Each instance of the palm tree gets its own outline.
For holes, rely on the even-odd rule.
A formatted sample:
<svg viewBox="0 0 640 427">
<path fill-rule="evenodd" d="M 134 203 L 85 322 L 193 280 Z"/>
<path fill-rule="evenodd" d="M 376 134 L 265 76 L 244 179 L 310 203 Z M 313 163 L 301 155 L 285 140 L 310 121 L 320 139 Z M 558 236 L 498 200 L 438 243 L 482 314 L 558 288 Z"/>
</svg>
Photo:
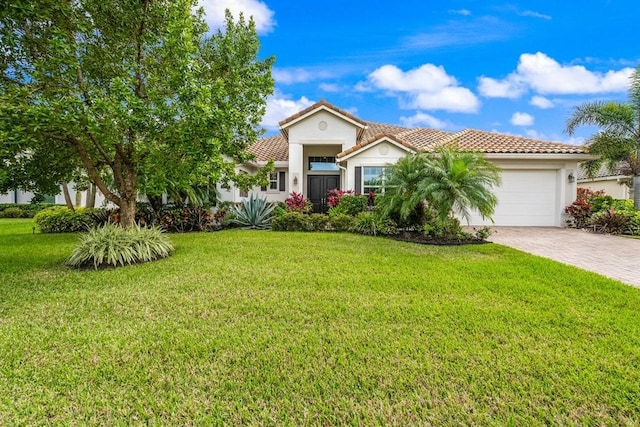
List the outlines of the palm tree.
<svg viewBox="0 0 640 427">
<path fill-rule="evenodd" d="M 423 155 L 418 155 L 410 154 L 398 160 L 394 165 L 387 168 L 385 172 L 384 193 L 376 199 L 376 207 L 383 217 L 389 217 L 398 216 L 395 220 L 405 221 L 409 220 L 411 226 L 418 225 L 423 220 L 424 214 L 424 197 L 417 190 L 420 183 L 426 179 L 427 173 L 425 158 Z"/>
<path fill-rule="evenodd" d="M 580 125 L 597 125 L 601 130 L 586 141 L 589 152 L 601 156 L 597 159 L 585 163 L 585 169 L 591 174 L 598 170 L 603 163 L 610 169 L 621 166 L 624 173 L 633 175 L 634 204 L 636 209 L 640 209 L 640 66 L 631 74 L 629 92 L 629 101 L 625 103 L 617 102 L 605 102 L 601 101 L 589 102 L 576 106 L 567 121 L 565 132 L 572 136 Z"/>
<path fill-rule="evenodd" d="M 497 201 L 497 197 L 492 193 L 491 188 L 500 184 L 500 169 L 493 163 L 487 160 L 482 153 L 460 151 L 454 148 L 442 147 L 433 152 L 426 155 L 427 177 L 418 187 L 418 192 L 426 199 L 429 206 L 437 213 L 439 220 L 444 221 L 449 216 L 456 213 L 469 222 L 472 210 L 477 210 L 483 218 L 490 218 L 494 212 Z"/>
<path fill-rule="evenodd" d="M 377 203 L 383 216 L 387 216 L 398 211 L 402 220 L 406 219 L 425 205 L 434 211 L 440 221 L 446 220 L 448 216 L 457 213 L 469 222 L 471 210 L 477 210 L 485 219 L 493 214 L 497 200 L 490 187 L 500 185 L 500 170 L 496 165 L 488 161 L 481 153 L 460 151 L 454 148 L 442 147 L 433 152 L 406 156 L 388 169 L 389 178 L 384 187 L 385 193 Z"/>
</svg>

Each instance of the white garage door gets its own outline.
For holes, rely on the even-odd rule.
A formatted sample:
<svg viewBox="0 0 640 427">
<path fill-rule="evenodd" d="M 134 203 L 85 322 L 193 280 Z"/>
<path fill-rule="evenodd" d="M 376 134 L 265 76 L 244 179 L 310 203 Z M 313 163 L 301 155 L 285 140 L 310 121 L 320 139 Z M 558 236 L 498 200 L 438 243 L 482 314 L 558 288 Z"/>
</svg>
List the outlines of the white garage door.
<svg viewBox="0 0 640 427">
<path fill-rule="evenodd" d="M 498 202 L 494 216 L 495 225 L 506 226 L 556 226 L 556 218 L 559 214 L 557 204 L 558 197 L 557 188 L 557 170 L 503 170 L 502 175 L 502 183 L 500 187 L 494 190 L 498 198 Z M 484 224 L 491 225 L 490 221 L 483 221 L 479 215 L 474 215 L 471 220 L 471 225 L 480 225 Z"/>
</svg>

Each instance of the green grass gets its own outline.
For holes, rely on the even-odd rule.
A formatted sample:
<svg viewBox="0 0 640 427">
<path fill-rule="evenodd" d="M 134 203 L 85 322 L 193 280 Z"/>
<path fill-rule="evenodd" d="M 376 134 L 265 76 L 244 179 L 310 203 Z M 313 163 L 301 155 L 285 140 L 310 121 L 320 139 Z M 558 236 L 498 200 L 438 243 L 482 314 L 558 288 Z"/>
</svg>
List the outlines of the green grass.
<svg viewBox="0 0 640 427">
<path fill-rule="evenodd" d="M 31 235 L 31 220 L 0 220 L 0 425 L 148 425 L 256 425 L 568 425 L 639 425 L 640 413 L 640 291 L 612 280 L 494 244 L 456 247 L 431 247 L 349 234 L 306 234 L 235 230 L 171 236 L 177 250 L 172 257 L 144 265 L 97 271 L 71 271 L 62 265 L 77 241 L 77 235 Z"/>
</svg>

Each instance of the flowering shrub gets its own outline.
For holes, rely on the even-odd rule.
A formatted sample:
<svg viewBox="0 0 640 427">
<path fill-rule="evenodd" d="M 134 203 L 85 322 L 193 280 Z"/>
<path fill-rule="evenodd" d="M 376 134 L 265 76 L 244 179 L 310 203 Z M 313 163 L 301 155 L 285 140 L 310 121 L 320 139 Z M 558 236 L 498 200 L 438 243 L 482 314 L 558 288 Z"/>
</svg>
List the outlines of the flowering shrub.
<svg viewBox="0 0 640 427">
<path fill-rule="evenodd" d="M 583 228 L 586 226 L 589 219 L 592 211 L 590 203 L 583 199 L 579 198 L 571 204 L 565 208 L 565 213 L 571 217 L 567 220 L 567 224 L 572 227 L 579 228 Z"/>
<path fill-rule="evenodd" d="M 328 203 L 330 207 L 334 207 L 337 206 L 344 195 L 350 195 L 354 194 L 354 190 L 343 190 L 333 189 L 328 191 L 327 196 Z"/>
<path fill-rule="evenodd" d="M 313 208 L 311 201 L 305 198 L 303 194 L 295 192 L 292 192 L 288 198 L 285 201 L 288 211 L 295 212 L 293 211 L 303 213 L 311 211 Z"/>
</svg>

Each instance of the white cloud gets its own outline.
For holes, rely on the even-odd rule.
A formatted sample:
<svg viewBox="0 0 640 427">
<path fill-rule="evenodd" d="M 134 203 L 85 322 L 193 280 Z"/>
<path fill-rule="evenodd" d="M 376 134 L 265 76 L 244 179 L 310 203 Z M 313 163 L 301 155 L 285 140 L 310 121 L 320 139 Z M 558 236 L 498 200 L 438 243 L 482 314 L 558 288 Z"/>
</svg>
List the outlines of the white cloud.
<svg viewBox="0 0 640 427">
<path fill-rule="evenodd" d="M 520 97 L 528 88 L 542 95 L 549 94 L 594 94 L 626 92 L 629 84 L 629 78 L 634 69 L 629 67 L 617 71 L 611 70 L 605 73 L 590 71 L 580 65 L 562 65 L 542 52 L 538 52 L 534 54 L 522 54 L 516 70 L 502 80 L 497 80 L 485 77 L 480 78 L 479 90 L 484 96 L 493 97 L 516 97 L 507 88 L 518 91 Z"/>
<path fill-rule="evenodd" d="M 261 125 L 270 130 L 278 129 L 278 123 L 284 119 L 315 103 L 304 96 L 297 100 L 292 100 L 288 99 L 281 94 L 277 93 L 267 98 L 266 112 Z"/>
<path fill-rule="evenodd" d="M 534 123 L 534 117 L 531 115 L 526 113 L 516 112 L 512 115 L 510 122 L 514 125 L 517 126 L 532 126 Z"/>
<path fill-rule="evenodd" d="M 550 100 L 549 99 L 542 96 L 537 95 L 532 97 L 529 103 L 532 105 L 542 109 L 547 109 L 552 108 L 554 107 L 554 103 Z"/>
<path fill-rule="evenodd" d="M 276 83 L 286 85 L 300 83 L 305 83 L 316 80 L 331 78 L 335 76 L 328 70 L 318 67 L 313 67 L 309 68 L 272 68 L 272 75 Z"/>
<path fill-rule="evenodd" d="M 225 10 L 229 9 L 236 20 L 241 11 L 247 20 L 251 17 L 253 17 L 258 34 L 266 34 L 272 31 L 276 24 L 274 17 L 274 13 L 263 1 L 257 0 L 200 0 L 198 4 L 205 10 L 205 20 L 211 29 L 217 29 L 223 27 L 225 20 Z"/>
<path fill-rule="evenodd" d="M 549 15 L 544 14 L 534 11 L 530 10 L 526 10 L 522 12 L 517 13 L 519 14 L 517 15 L 528 17 L 533 17 L 547 20 L 551 20 L 553 18 Z"/>
<path fill-rule="evenodd" d="M 393 95 L 398 95 L 401 105 L 405 108 L 415 108 L 431 110 L 443 110 L 455 112 L 476 112 L 480 105 L 479 100 L 469 89 L 459 86 L 458 81 L 453 77 L 447 74 L 444 67 L 431 64 L 426 64 L 406 72 L 394 65 L 384 65 L 369 74 L 367 83 L 360 83 L 356 86 L 356 90 L 365 91 L 372 88 L 386 91 Z"/>
<path fill-rule="evenodd" d="M 420 126 L 425 125 L 431 128 L 442 129 L 450 127 L 452 125 L 448 122 L 440 120 L 430 115 L 419 111 L 412 116 L 408 117 L 400 116 L 400 122 L 403 126 L 412 128 Z"/>
<path fill-rule="evenodd" d="M 509 98 L 514 99 L 519 97 L 526 92 L 526 86 L 525 86 L 515 78 L 509 78 L 502 80 L 497 80 L 492 78 L 481 76 L 479 80 L 478 90 L 480 94 L 486 97 L 499 98 Z"/>
<path fill-rule="evenodd" d="M 460 9 L 458 10 L 449 10 L 448 12 L 451 14 L 456 14 L 460 15 L 467 16 L 471 15 L 471 11 L 470 11 L 466 9 Z"/>
<path fill-rule="evenodd" d="M 321 83 L 319 86 L 320 89 L 326 92 L 339 92 L 341 91 L 341 87 L 337 84 L 331 83 Z"/>
</svg>

